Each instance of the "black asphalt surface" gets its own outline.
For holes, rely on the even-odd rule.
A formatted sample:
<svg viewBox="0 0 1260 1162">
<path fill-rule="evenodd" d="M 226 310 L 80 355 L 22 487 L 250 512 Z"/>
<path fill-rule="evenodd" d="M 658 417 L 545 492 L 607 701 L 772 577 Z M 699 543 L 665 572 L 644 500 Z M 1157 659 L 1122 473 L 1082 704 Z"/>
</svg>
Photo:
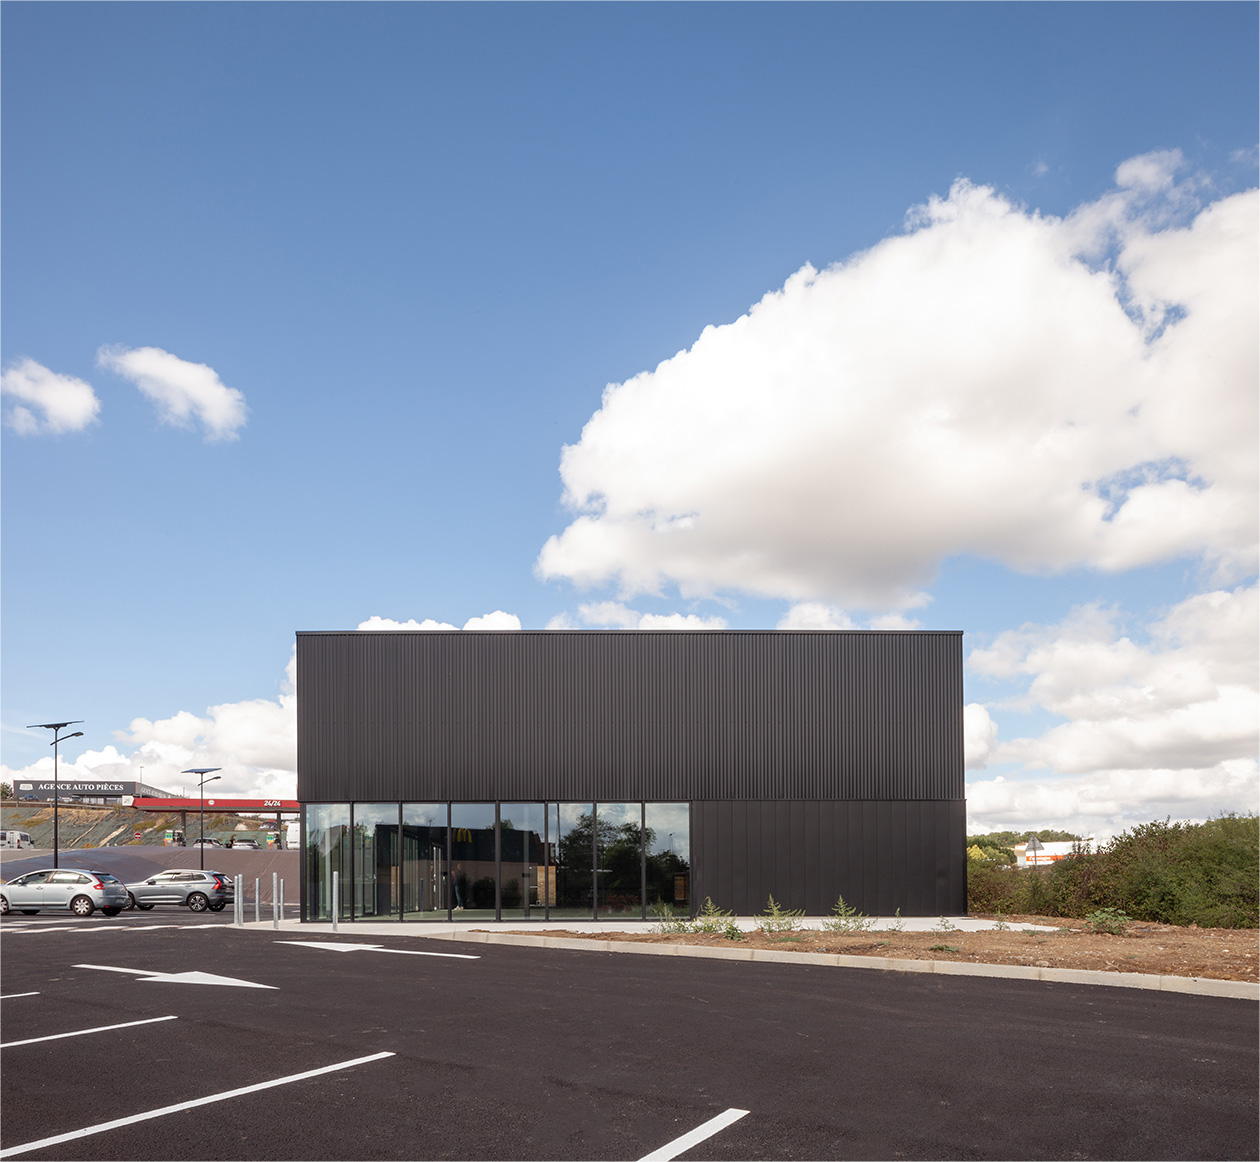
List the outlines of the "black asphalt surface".
<svg viewBox="0 0 1260 1162">
<path fill-rule="evenodd" d="M 1 1152 L 53 1135 L 384 1051 L 395 1056 L 15 1156 L 34 1159 L 639 1159 L 732 1106 L 751 1113 L 680 1157 L 722 1159 L 1066 1158 L 1257 1158 L 1257 1007 L 1253 1002 L 1099 987 L 524 948 L 404 938 L 233 929 L 230 914 L 199 916 L 168 908 L 111 919 L 12 917 L 3 923 L 3 994 L 39 993 L 3 1001 L 2 1043 L 161 1016 L 179 1019 L 4 1049 Z M 267 990 L 143 980 L 139 975 L 74 967 L 84 964 L 169 973 L 200 971 L 276 986 Z M 474 955 L 472 960 L 298 947 L 278 940 Z"/>
</svg>

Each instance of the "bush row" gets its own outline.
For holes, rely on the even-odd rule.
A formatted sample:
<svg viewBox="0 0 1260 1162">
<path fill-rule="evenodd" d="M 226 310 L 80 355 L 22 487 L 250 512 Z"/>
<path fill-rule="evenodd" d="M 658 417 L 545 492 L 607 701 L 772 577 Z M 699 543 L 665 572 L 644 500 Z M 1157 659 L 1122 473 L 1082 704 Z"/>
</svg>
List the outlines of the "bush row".
<svg viewBox="0 0 1260 1162">
<path fill-rule="evenodd" d="M 968 903 L 970 912 L 1032 914 L 1084 917 L 1100 908 L 1118 908 L 1135 919 L 1163 923 L 1233 928 L 1260 927 L 1260 817 L 1225 815 L 1201 824 L 1152 822 L 1123 833 L 1094 853 L 1082 854 L 1042 868 L 1018 869 L 1000 866 L 996 862 L 968 859 Z"/>
</svg>

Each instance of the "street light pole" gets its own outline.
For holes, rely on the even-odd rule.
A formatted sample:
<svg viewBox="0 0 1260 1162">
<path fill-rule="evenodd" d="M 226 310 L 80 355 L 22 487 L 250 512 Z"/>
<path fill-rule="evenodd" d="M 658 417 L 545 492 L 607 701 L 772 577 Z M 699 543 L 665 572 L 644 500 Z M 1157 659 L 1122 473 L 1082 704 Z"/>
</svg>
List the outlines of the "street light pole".
<svg viewBox="0 0 1260 1162">
<path fill-rule="evenodd" d="M 58 732 L 68 726 L 80 723 L 84 720 L 75 720 L 68 722 L 41 724 L 34 724 L 27 728 L 50 729 L 54 730 L 54 738 L 52 744 L 54 751 L 54 857 L 53 862 L 55 868 L 59 867 L 59 800 L 58 777 L 58 752 L 59 742 L 71 738 L 83 736 L 83 732 L 74 732 L 62 738 Z"/>
<path fill-rule="evenodd" d="M 199 794 L 200 806 L 199 813 L 200 817 L 199 828 L 199 866 L 204 871 L 204 783 L 222 778 L 218 775 L 214 775 L 211 779 L 204 776 L 222 768 L 195 768 L 180 772 L 199 775 Z"/>
</svg>

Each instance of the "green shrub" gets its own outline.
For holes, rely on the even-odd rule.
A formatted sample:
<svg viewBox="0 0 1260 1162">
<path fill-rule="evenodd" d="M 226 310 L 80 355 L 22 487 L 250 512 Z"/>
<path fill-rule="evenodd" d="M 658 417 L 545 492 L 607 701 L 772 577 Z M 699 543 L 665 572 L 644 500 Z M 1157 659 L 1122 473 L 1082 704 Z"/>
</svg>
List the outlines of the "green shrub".
<svg viewBox="0 0 1260 1162">
<path fill-rule="evenodd" d="M 1088 914 L 1085 918 L 1091 930 L 1096 933 L 1106 933 L 1118 935 L 1123 935 L 1131 921 L 1130 917 L 1121 910 L 1109 907 L 1096 910 Z"/>
<path fill-rule="evenodd" d="M 1130 829 L 1093 853 L 1084 852 L 1044 868 L 1002 869 L 972 860 L 968 861 L 968 904 L 971 911 L 1086 917 L 1101 909 L 1117 909 L 1137 920 L 1184 925 L 1239 928 L 1260 926 L 1260 820 L 1256 815 L 1225 815 L 1200 824 L 1153 822 Z"/>
<path fill-rule="evenodd" d="M 757 929 L 767 933 L 789 932 L 797 929 L 804 914 L 803 910 L 790 910 L 782 908 L 770 894 L 766 909 L 758 919 Z"/>
<path fill-rule="evenodd" d="M 733 913 L 720 909 L 713 902 L 710 897 L 706 897 L 703 907 L 689 928 L 690 931 L 705 933 L 720 933 L 724 934 L 733 917 Z"/>
<path fill-rule="evenodd" d="M 872 928 L 875 921 L 845 903 L 843 896 L 839 896 L 830 916 L 822 920 L 823 929 L 836 933 L 854 933 L 866 931 Z"/>
</svg>

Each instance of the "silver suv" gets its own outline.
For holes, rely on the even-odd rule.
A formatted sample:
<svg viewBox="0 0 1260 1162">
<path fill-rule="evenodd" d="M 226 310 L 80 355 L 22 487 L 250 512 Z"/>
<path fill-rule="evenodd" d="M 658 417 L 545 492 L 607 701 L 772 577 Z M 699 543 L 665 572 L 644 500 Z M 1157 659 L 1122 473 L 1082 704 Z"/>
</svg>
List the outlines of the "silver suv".
<svg viewBox="0 0 1260 1162">
<path fill-rule="evenodd" d="M 0 886 L 0 915 L 7 915 L 12 909 L 33 915 L 42 910 L 67 910 L 80 917 L 90 916 L 98 907 L 105 916 L 117 916 L 128 904 L 128 893 L 124 884 L 108 872 L 61 868 L 32 871 Z"/>
<path fill-rule="evenodd" d="M 234 899 L 233 882 L 227 874 L 210 871 L 172 870 L 155 875 L 143 881 L 125 885 L 130 899 L 125 906 L 148 910 L 158 904 L 174 904 L 188 907 L 193 912 L 220 911 Z"/>
</svg>

